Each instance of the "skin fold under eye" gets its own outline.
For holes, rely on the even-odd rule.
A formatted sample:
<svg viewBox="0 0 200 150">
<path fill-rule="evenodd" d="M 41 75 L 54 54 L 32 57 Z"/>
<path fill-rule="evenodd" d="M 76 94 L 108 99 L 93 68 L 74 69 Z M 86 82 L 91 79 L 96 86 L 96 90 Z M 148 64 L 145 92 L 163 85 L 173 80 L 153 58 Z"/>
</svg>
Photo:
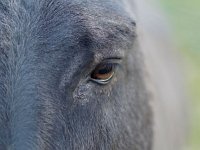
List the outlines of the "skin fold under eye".
<svg viewBox="0 0 200 150">
<path fill-rule="evenodd" d="M 115 63 L 107 62 L 108 63 L 103 63 L 98 65 L 93 71 L 91 74 L 91 80 L 97 83 L 101 84 L 105 84 L 109 83 L 110 79 L 111 80 L 115 73 L 116 64 Z"/>
</svg>

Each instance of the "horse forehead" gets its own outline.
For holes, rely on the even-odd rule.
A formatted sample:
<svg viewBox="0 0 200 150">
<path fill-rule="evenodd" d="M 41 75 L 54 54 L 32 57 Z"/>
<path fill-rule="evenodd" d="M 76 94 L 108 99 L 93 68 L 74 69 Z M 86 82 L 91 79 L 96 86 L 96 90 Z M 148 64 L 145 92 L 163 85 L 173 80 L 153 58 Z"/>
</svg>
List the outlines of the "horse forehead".
<svg viewBox="0 0 200 150">
<path fill-rule="evenodd" d="M 3 23 L 5 28 L 13 28 L 11 35 L 23 35 L 23 37 L 27 36 L 26 34 L 30 33 L 27 41 L 31 38 L 32 42 L 27 42 L 27 46 L 31 44 L 33 45 L 35 41 L 37 46 L 39 42 L 42 44 L 46 43 L 47 49 L 49 45 L 49 49 L 56 47 L 58 44 L 63 45 L 62 41 L 68 46 L 73 46 L 81 43 L 81 46 L 87 46 L 94 41 L 103 45 L 117 45 L 124 40 L 129 41 L 128 37 L 133 35 L 125 35 L 128 33 L 134 34 L 135 29 L 132 20 L 131 20 L 121 4 L 117 2 L 113 2 L 112 0 L 76 0 L 72 1 L 68 0 L 25 0 L 19 0 L 17 1 L 9 1 L 9 2 L 13 4 L 8 5 L 8 1 L 6 3 L 0 3 L 0 4 L 14 8 L 9 8 L 11 13 L 10 17 L 6 16 L 6 12 L 5 13 L 7 20 L 12 20 L 9 22 Z M 17 39 L 15 43 L 20 40 L 24 40 L 24 38 L 20 38 L 22 39 Z M 15 39 L 20 36 L 16 36 L 11 39 Z M 108 37 L 110 38 L 108 41 Z"/>
<path fill-rule="evenodd" d="M 95 0 L 76 0 L 72 1 L 67 0 L 57 1 L 50 3 L 46 0 L 42 5 L 42 13 L 38 14 L 44 18 L 39 21 L 44 22 L 50 22 L 43 27 L 47 28 L 51 28 L 51 26 L 56 27 L 54 28 L 59 28 L 58 32 L 61 32 L 66 35 L 74 36 L 70 38 L 75 40 L 84 37 L 91 38 L 91 36 L 95 37 L 97 41 L 102 40 L 109 36 L 109 35 L 113 36 L 117 32 L 127 32 L 127 30 L 133 33 L 135 29 L 134 26 L 133 21 L 126 12 L 121 4 L 116 2 L 112 2 L 112 4 L 110 0 L 105 1 Z M 59 26 L 55 26 L 56 23 Z"/>
<path fill-rule="evenodd" d="M 71 20 L 75 20 L 75 24 L 86 22 L 88 22 L 88 24 L 92 22 L 105 22 L 106 19 L 107 23 L 109 20 L 113 22 L 121 22 L 126 21 L 130 19 L 125 9 L 122 4 L 117 2 L 118 1 L 113 2 L 112 0 L 89 0 L 91 1 L 85 0 L 73 0 L 75 1 L 67 0 L 56 1 L 52 2 L 51 0 L 48 0 L 42 3 L 42 9 L 46 14 L 50 14 L 55 15 L 53 14 L 58 13 L 64 17 L 64 15 L 68 17 L 68 21 Z"/>
<path fill-rule="evenodd" d="M 9 19 L 7 16 L 10 16 L 10 20 L 11 19 L 15 21 L 26 21 L 23 23 L 29 23 L 27 24 L 33 23 L 33 25 L 38 22 L 38 17 L 40 22 L 48 22 L 48 24 L 44 24 L 48 27 L 47 25 L 54 24 L 57 22 L 57 24 L 62 23 L 66 24 L 69 23 L 78 27 L 83 24 L 88 27 L 92 26 L 96 26 L 100 24 L 104 25 L 109 23 L 108 22 L 115 24 L 119 23 L 128 22 L 130 18 L 128 16 L 122 4 L 117 1 L 113 2 L 112 0 L 72 0 L 74 1 L 68 0 L 21 0 L 15 1 L 7 0 L 2 0 L 0 3 L 0 10 L 2 13 L 1 17 L 6 17 L 6 19 Z M 31 23 L 31 20 L 35 20 L 33 21 Z M 8 11 L 9 13 L 5 12 Z"/>
<path fill-rule="evenodd" d="M 124 8 L 122 3 L 123 1 L 103 0 L 72 0 L 74 1 L 68 0 L 15 0 L 17 1 L 9 0 L 1 0 L 0 3 L 0 11 L 3 12 L 7 10 L 12 10 L 14 11 L 11 11 L 16 13 L 15 15 L 20 11 L 19 13 L 23 13 L 23 12 L 35 14 L 36 12 L 37 16 L 40 11 L 37 11 L 43 9 L 43 13 L 49 14 L 49 13 L 53 14 L 57 12 L 64 13 L 69 15 L 73 15 L 73 17 L 80 16 L 88 16 L 86 15 L 95 16 L 93 15 L 99 16 L 103 15 L 104 16 L 110 16 L 110 18 L 113 18 L 113 16 L 121 16 L 125 13 Z"/>
<path fill-rule="evenodd" d="M 58 10 L 54 9 L 60 7 L 65 8 L 58 11 L 63 11 L 65 9 L 68 10 L 68 12 L 72 12 L 74 15 L 74 12 L 78 12 L 76 13 L 80 15 L 82 14 L 79 12 L 84 12 L 89 11 L 93 13 L 94 14 L 105 13 L 109 11 L 115 11 L 115 13 L 122 13 L 123 9 L 123 0 L 122 1 L 116 0 L 72 0 L 74 1 L 70 0 L 19 0 L 15 1 L 9 0 L 6 2 L 6 0 L 2 0 L 2 1 L 0 4 L 7 4 L 11 6 L 12 7 L 24 7 L 25 9 L 29 9 L 34 8 L 34 10 L 37 10 L 37 8 L 43 8 L 45 12 L 46 11 L 50 11 L 51 12 L 56 11 Z"/>
</svg>

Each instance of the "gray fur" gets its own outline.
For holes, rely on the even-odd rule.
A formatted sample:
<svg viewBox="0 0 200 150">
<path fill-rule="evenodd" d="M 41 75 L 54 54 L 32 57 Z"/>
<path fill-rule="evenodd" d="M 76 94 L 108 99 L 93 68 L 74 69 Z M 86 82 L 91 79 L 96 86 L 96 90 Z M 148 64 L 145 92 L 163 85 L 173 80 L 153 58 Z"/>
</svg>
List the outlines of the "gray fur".
<svg viewBox="0 0 200 150">
<path fill-rule="evenodd" d="M 97 0 L 0 0 L 0 150 L 116 150 L 153 150 L 154 136 L 154 109 L 150 104 L 151 98 L 151 94 L 147 85 L 145 64 L 144 59 L 146 59 L 141 46 L 140 34 L 138 31 L 139 26 L 136 11 L 137 4 L 130 1 Z M 110 83 L 106 85 L 100 85 L 89 80 L 90 74 L 96 66 L 104 60 L 111 58 L 123 58 L 114 77 Z M 131 9 L 127 8 L 131 5 Z"/>
</svg>

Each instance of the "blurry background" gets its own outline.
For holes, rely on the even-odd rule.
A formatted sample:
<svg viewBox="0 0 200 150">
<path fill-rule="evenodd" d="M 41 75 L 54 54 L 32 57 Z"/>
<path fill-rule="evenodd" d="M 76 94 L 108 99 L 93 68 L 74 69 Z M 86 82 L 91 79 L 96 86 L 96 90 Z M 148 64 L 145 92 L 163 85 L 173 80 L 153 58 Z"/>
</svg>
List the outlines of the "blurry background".
<svg viewBox="0 0 200 150">
<path fill-rule="evenodd" d="M 190 128 L 190 134 L 186 150 L 200 150 L 200 0 L 160 0 L 158 1 L 165 12 L 166 13 L 174 34 L 176 42 L 180 52 L 183 56 L 183 59 L 185 63 L 184 65 L 186 68 L 186 77 L 187 91 L 189 91 L 189 104 L 191 104 L 190 111 L 190 117 L 191 121 Z"/>
</svg>

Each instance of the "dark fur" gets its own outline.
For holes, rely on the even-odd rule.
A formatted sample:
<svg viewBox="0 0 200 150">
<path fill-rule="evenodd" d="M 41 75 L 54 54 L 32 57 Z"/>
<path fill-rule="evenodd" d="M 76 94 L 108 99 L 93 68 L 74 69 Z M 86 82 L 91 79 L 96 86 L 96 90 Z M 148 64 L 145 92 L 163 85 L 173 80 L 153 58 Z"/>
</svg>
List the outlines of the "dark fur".
<svg viewBox="0 0 200 150">
<path fill-rule="evenodd" d="M 142 70 L 143 66 L 141 55 L 137 45 L 136 26 L 136 22 L 129 17 L 121 3 L 109 0 L 9 0 L 0 0 L 0 150 L 113 150 L 151 150 L 152 140 L 152 118 L 149 104 L 147 91 L 144 85 L 143 72 Z M 88 76 L 98 63 L 106 58 L 123 57 L 123 61 L 117 72 L 113 80 L 107 85 L 102 86 L 88 80 Z"/>
</svg>

